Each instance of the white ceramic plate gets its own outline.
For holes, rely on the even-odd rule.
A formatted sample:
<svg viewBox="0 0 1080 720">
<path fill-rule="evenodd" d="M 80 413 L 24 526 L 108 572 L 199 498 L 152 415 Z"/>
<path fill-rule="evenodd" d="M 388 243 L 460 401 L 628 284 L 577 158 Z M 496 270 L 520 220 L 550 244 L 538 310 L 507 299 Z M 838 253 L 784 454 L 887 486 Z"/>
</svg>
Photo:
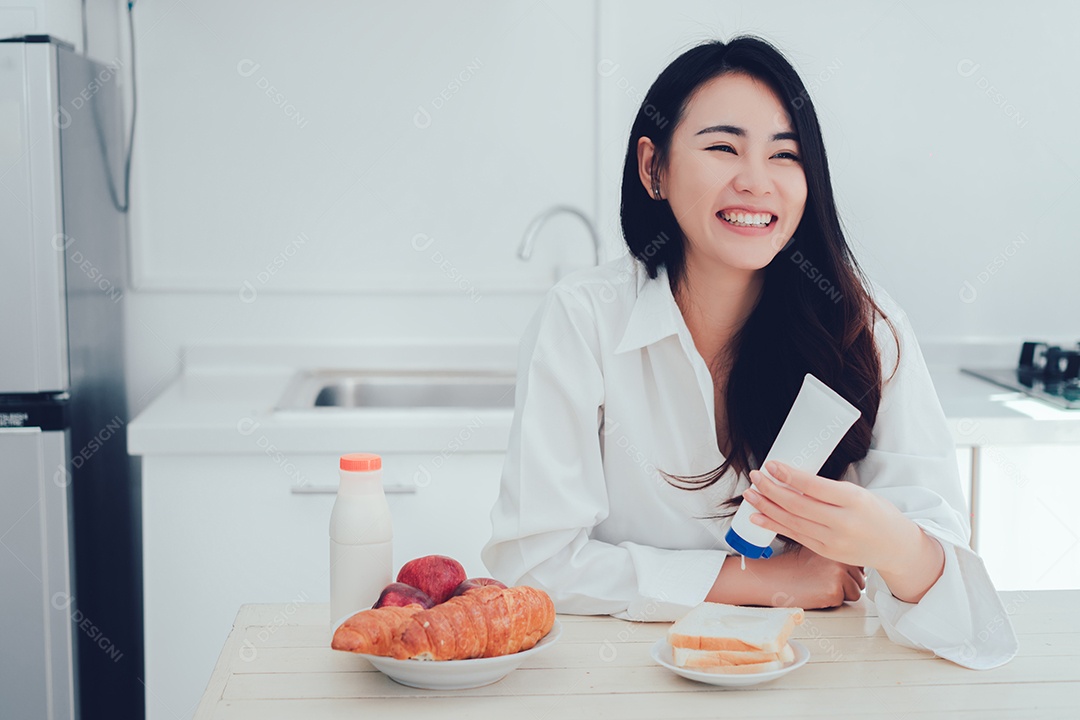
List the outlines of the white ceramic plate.
<svg viewBox="0 0 1080 720">
<path fill-rule="evenodd" d="M 417 688 L 439 690 L 476 688 L 497 682 L 529 659 L 552 645 L 561 634 L 561 623 L 556 619 L 550 631 L 532 648 L 514 654 L 494 657 L 444 661 L 399 660 L 387 657 L 365 654 L 357 654 L 370 661 L 372 665 L 398 683 Z"/>
<path fill-rule="evenodd" d="M 728 687 L 742 687 L 756 685 L 774 680 L 804 665 L 809 660 L 809 652 L 805 646 L 794 640 L 789 641 L 795 656 L 793 661 L 774 671 L 750 674 L 717 674 L 674 666 L 672 649 L 665 638 L 661 638 L 652 646 L 650 654 L 654 661 L 679 675 L 688 679 L 713 685 Z"/>
</svg>

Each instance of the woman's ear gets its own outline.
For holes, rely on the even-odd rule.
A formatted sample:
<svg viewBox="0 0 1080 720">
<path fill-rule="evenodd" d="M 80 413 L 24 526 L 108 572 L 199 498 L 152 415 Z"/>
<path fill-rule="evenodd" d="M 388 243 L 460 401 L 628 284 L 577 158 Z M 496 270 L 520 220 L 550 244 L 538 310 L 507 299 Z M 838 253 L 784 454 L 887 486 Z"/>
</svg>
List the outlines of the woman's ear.
<svg viewBox="0 0 1080 720">
<path fill-rule="evenodd" d="M 650 138 L 643 136 L 638 140 L 637 149 L 637 156 L 639 173 L 639 177 L 647 193 L 655 200 L 662 199 L 660 195 L 660 187 L 654 184 L 652 174 L 652 166 L 655 159 L 655 147 Z"/>
</svg>

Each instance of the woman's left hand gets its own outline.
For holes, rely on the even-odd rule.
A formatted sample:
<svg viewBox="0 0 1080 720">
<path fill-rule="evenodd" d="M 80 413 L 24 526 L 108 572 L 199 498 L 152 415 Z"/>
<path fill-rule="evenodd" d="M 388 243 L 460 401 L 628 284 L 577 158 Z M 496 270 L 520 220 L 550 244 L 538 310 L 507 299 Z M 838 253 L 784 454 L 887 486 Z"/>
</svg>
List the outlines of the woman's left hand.
<svg viewBox="0 0 1080 720">
<path fill-rule="evenodd" d="M 921 529 L 889 501 L 856 484 L 824 478 L 775 461 L 769 461 L 765 467 L 780 483 L 775 482 L 761 471 L 751 471 L 750 478 L 755 485 L 742 494 L 759 512 L 751 515 L 751 521 L 767 529 L 786 536 L 824 557 L 850 565 L 876 568 L 887 572 L 902 555 L 898 549 L 907 547 L 922 534 Z"/>
</svg>

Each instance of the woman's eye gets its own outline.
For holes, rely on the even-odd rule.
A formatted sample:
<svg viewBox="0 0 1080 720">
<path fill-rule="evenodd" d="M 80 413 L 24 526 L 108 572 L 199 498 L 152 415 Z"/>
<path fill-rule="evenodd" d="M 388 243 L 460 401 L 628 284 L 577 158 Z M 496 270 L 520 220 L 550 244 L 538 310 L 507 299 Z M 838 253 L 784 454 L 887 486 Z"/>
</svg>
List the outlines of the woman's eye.
<svg viewBox="0 0 1080 720">
<path fill-rule="evenodd" d="M 728 145 L 720 145 L 716 146 L 708 147 L 707 150 L 712 151 L 727 151 L 735 154 L 734 148 Z M 799 157 L 795 153 L 786 151 L 777 154 L 775 157 L 784 157 L 789 158 L 795 161 L 799 161 Z"/>
</svg>

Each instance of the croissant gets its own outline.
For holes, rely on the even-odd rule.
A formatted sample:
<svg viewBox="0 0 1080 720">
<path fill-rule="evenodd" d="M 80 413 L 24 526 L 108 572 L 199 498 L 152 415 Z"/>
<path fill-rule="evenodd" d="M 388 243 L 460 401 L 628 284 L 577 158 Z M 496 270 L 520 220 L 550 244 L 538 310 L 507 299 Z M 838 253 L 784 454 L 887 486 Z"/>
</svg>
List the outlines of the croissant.
<svg viewBox="0 0 1080 720">
<path fill-rule="evenodd" d="M 386 607 L 362 611 L 349 618 L 335 633 L 332 643 L 334 649 L 393 657 L 397 659 L 450 660 L 507 655 L 531 648 L 550 631 L 555 619 L 554 605 L 548 595 L 540 590 L 526 586 L 504 588 L 485 586 L 469 591 L 424 611 L 416 604 L 402 608 Z"/>
<path fill-rule="evenodd" d="M 342 650 L 375 655 L 389 655 L 388 651 L 394 639 L 396 630 L 400 627 L 413 615 L 424 610 L 420 604 L 412 604 L 404 607 L 390 606 L 365 610 L 350 617 L 336 630 L 332 642 L 332 648 Z"/>
</svg>

